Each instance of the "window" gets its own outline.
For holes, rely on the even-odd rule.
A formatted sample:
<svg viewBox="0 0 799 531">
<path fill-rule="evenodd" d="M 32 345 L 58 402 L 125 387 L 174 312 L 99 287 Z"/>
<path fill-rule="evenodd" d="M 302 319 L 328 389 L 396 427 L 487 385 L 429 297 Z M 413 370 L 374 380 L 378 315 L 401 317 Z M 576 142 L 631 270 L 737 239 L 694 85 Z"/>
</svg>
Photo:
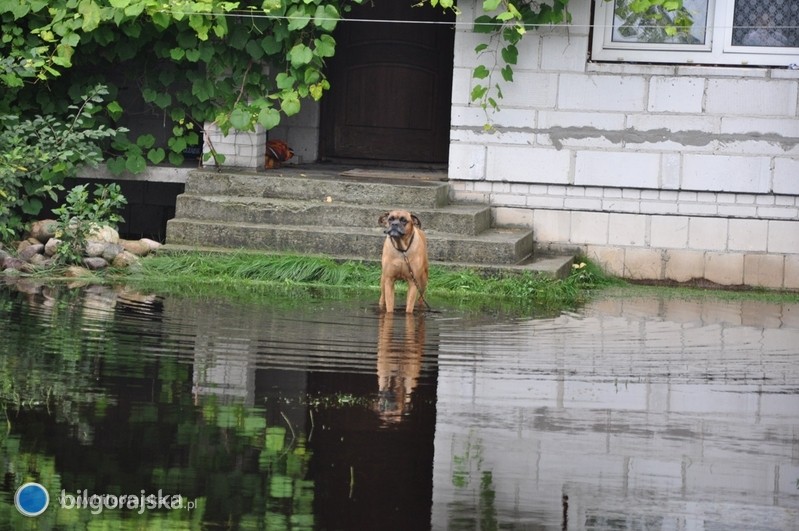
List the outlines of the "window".
<svg viewBox="0 0 799 531">
<path fill-rule="evenodd" d="M 799 0 L 684 0 L 682 13 L 667 13 L 657 6 L 644 14 L 634 13 L 629 6 L 636 0 L 596 0 L 592 58 L 599 61 L 676 63 L 681 64 L 721 64 L 767 66 L 786 66 L 799 63 Z M 673 27 L 679 27 L 680 17 L 691 17 L 690 29 L 674 31 Z"/>
</svg>

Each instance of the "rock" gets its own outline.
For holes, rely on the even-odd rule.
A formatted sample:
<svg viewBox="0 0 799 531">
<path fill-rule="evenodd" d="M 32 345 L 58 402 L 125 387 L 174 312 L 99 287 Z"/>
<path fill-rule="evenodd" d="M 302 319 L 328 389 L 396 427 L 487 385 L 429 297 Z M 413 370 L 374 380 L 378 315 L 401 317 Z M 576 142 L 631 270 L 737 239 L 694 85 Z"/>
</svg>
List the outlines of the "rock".
<svg viewBox="0 0 799 531">
<path fill-rule="evenodd" d="M 18 254 L 22 253 L 23 251 L 32 245 L 34 245 L 32 243 L 26 240 L 19 242 L 16 249 Z"/>
<path fill-rule="evenodd" d="M 107 243 L 101 256 L 110 263 L 112 263 L 115 257 L 124 250 L 123 245 L 117 244 Z"/>
<path fill-rule="evenodd" d="M 146 256 L 151 250 L 150 246 L 140 240 L 120 240 L 120 242 L 124 248 L 124 250 L 133 254 L 140 257 Z"/>
<path fill-rule="evenodd" d="M 25 261 L 18 258 L 9 256 L 3 260 L 3 268 L 8 271 L 17 271 L 25 273 L 30 273 L 34 271 L 34 266 Z"/>
<path fill-rule="evenodd" d="M 19 252 L 19 258 L 26 261 L 30 261 L 34 256 L 39 255 L 44 252 L 44 245 L 40 243 L 37 243 L 26 246 L 23 250 Z"/>
<path fill-rule="evenodd" d="M 113 261 L 112 265 L 117 268 L 126 268 L 138 263 L 139 257 L 133 254 L 128 251 L 123 251 L 116 256 Z"/>
<path fill-rule="evenodd" d="M 139 241 L 145 244 L 149 247 L 151 252 L 157 251 L 162 245 L 161 243 L 148 238 L 141 238 Z"/>
<path fill-rule="evenodd" d="M 48 260 L 43 254 L 39 254 L 37 253 L 26 260 L 33 265 L 39 267 L 43 267 Z"/>
<path fill-rule="evenodd" d="M 92 257 L 88 257 L 83 259 L 84 266 L 90 270 L 96 270 L 105 268 L 109 265 L 107 261 L 97 255 Z"/>
<path fill-rule="evenodd" d="M 65 277 L 76 278 L 91 275 L 89 269 L 82 267 L 73 265 L 68 267 L 64 273 L 63 273 Z"/>
<path fill-rule="evenodd" d="M 84 255 L 87 257 L 98 257 L 102 256 L 106 248 L 107 242 L 90 240 L 86 242 L 84 249 Z"/>
<path fill-rule="evenodd" d="M 50 239 L 54 237 L 58 228 L 58 222 L 50 219 L 46 219 L 42 220 L 36 221 L 31 225 L 30 236 L 41 243 L 45 243 Z"/>
<path fill-rule="evenodd" d="M 92 229 L 88 235 L 87 240 L 92 241 L 99 241 L 107 243 L 119 243 L 119 234 L 115 229 L 107 225 L 102 226 L 97 226 Z"/>
<path fill-rule="evenodd" d="M 2 263 L 5 258 L 10 256 L 10 254 L 6 251 L 0 247 L 0 264 L 2 264 Z"/>
<path fill-rule="evenodd" d="M 55 256 L 58 246 L 61 242 L 61 240 L 56 238 L 50 238 L 46 243 L 44 247 L 44 254 L 47 256 Z"/>
</svg>

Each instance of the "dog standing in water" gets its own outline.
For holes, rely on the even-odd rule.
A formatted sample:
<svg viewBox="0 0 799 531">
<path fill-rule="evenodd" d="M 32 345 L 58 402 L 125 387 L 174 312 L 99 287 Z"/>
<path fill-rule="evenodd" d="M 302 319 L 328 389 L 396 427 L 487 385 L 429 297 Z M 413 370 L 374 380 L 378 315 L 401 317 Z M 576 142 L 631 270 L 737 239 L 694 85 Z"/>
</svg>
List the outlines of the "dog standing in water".
<svg viewBox="0 0 799 531">
<path fill-rule="evenodd" d="M 384 213 L 379 219 L 379 224 L 385 228 L 384 232 L 387 236 L 383 245 L 381 265 L 382 265 L 379 306 L 390 314 L 394 311 L 395 299 L 395 281 L 404 280 L 408 283 L 406 305 L 406 313 L 413 313 L 415 305 L 423 302 L 428 279 L 429 269 L 426 237 L 421 228 L 421 222 L 418 217 L 405 210 L 394 210 Z"/>
</svg>

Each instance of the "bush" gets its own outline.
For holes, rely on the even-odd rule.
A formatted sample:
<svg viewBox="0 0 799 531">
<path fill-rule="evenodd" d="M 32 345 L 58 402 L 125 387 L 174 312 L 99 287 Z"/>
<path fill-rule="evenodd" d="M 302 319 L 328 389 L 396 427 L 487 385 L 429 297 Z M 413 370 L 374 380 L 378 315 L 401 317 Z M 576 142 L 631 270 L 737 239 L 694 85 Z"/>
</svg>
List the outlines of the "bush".
<svg viewBox="0 0 799 531">
<path fill-rule="evenodd" d="M 62 183 L 66 177 L 74 176 L 79 166 L 86 164 L 96 165 L 104 159 L 100 146 L 101 141 L 112 138 L 125 129 L 114 129 L 101 125 L 95 126 L 94 116 L 101 111 L 103 98 L 109 93 L 104 86 L 98 85 L 75 104 L 69 107 L 70 113 L 64 120 L 52 115 L 24 119 L 11 115 L 0 115 L 0 240 L 8 241 L 18 237 L 24 228 L 26 220 L 39 214 L 43 206 L 42 198 L 49 196 L 56 201 L 56 192 L 63 189 Z"/>
<path fill-rule="evenodd" d="M 123 220 L 117 211 L 128 202 L 122 194 L 118 184 L 112 183 L 107 185 L 96 185 L 94 193 L 94 199 L 90 201 L 88 188 L 84 185 L 79 185 L 72 188 L 66 197 L 64 204 L 52 211 L 58 216 L 58 234 L 61 240 L 56 251 L 56 259 L 59 263 L 72 264 L 82 263 L 83 255 L 87 240 L 92 231 L 101 226 L 109 225 L 117 229 L 117 224 Z"/>
</svg>

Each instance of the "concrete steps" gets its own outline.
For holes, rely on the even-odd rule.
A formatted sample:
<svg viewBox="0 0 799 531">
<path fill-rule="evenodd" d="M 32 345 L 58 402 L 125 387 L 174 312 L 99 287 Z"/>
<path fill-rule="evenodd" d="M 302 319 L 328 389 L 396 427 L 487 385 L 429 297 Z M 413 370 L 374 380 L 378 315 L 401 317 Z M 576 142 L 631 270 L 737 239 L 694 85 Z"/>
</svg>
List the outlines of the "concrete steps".
<svg viewBox="0 0 799 531">
<path fill-rule="evenodd" d="M 492 227 L 490 209 L 486 204 L 450 204 L 448 184 L 440 181 L 396 178 L 370 179 L 368 175 L 349 176 L 333 171 L 287 168 L 272 172 L 261 173 L 196 171 L 189 174 L 184 193 L 177 198 L 176 217 L 167 223 L 166 246 L 188 248 L 248 249 L 265 251 L 316 254 L 372 260 L 379 259 L 384 238 L 378 219 L 383 212 L 398 208 L 410 210 L 420 218 L 428 240 L 430 261 L 491 267 L 529 267 L 534 270 L 532 231 L 526 228 Z M 555 269 L 563 270 L 562 263 Z"/>
</svg>

